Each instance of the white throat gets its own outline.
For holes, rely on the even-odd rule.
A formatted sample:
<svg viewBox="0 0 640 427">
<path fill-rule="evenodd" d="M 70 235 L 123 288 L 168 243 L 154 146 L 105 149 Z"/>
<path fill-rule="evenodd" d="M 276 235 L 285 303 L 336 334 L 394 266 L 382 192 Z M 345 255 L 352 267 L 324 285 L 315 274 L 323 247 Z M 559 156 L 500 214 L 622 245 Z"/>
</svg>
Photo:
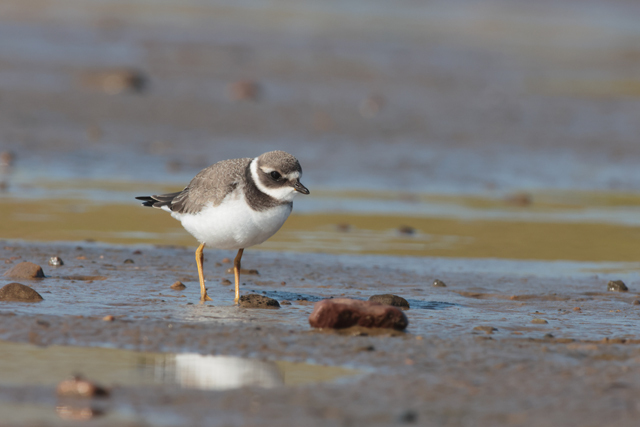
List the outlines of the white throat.
<svg viewBox="0 0 640 427">
<path fill-rule="evenodd" d="M 261 182 L 260 177 L 258 173 L 258 159 L 257 157 L 252 160 L 250 165 L 251 175 L 254 182 L 257 188 L 262 192 L 280 201 L 285 202 L 291 202 L 297 194 L 296 190 L 292 187 L 288 186 L 285 186 L 277 188 L 271 188 L 267 187 Z"/>
</svg>

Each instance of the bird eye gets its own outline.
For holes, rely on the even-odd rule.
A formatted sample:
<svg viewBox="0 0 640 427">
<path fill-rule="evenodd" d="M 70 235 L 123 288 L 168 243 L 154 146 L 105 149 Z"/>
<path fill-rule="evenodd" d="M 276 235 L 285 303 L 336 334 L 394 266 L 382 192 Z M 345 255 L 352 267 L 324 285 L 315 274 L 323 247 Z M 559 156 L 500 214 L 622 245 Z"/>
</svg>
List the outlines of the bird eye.
<svg viewBox="0 0 640 427">
<path fill-rule="evenodd" d="M 280 173 L 276 171 L 272 171 L 270 174 L 271 177 L 275 180 L 279 180 L 281 178 L 281 174 Z"/>
</svg>

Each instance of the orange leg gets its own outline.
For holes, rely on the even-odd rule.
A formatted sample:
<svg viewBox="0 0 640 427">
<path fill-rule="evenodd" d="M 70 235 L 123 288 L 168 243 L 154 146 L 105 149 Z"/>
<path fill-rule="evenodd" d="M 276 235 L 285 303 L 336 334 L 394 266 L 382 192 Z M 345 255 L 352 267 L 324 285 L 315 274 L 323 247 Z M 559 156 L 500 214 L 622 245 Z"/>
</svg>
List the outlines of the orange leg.
<svg viewBox="0 0 640 427">
<path fill-rule="evenodd" d="M 201 298 L 200 300 L 202 304 L 206 301 L 213 301 L 207 294 L 204 282 L 203 267 L 203 250 L 206 244 L 202 243 L 195 252 L 195 256 L 198 270 L 200 287 L 201 287 Z"/>
<path fill-rule="evenodd" d="M 238 252 L 236 258 L 235 256 L 234 265 L 235 287 L 235 297 L 234 302 L 237 304 L 239 301 L 240 296 L 239 289 L 239 281 L 241 265 L 241 260 L 243 253 L 244 249 L 242 247 Z"/>
</svg>

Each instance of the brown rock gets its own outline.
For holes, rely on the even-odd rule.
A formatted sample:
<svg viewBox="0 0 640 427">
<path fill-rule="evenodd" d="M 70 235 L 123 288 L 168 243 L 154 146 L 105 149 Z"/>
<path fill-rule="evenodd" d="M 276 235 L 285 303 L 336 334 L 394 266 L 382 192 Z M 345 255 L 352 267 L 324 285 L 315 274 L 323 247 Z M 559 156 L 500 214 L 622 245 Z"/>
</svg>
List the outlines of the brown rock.
<svg viewBox="0 0 640 427">
<path fill-rule="evenodd" d="M 170 288 L 176 290 L 182 290 L 186 289 L 186 287 L 181 281 L 177 281 L 171 285 Z"/>
<path fill-rule="evenodd" d="M 222 278 L 221 283 L 224 286 L 228 286 L 232 284 L 232 282 L 227 279 L 223 279 Z"/>
<path fill-rule="evenodd" d="M 56 389 L 57 396 L 72 397 L 80 397 L 84 398 L 97 397 L 105 397 L 109 394 L 107 390 L 100 386 L 87 380 L 86 380 L 79 376 L 75 376 L 75 377 L 65 380 L 59 383 Z"/>
<path fill-rule="evenodd" d="M 277 300 L 267 297 L 263 295 L 256 294 L 242 295 L 239 300 L 239 306 L 245 308 L 271 309 L 276 309 L 281 307 Z"/>
<path fill-rule="evenodd" d="M 437 287 L 446 287 L 447 285 L 442 281 L 438 279 L 434 280 L 434 281 L 432 286 Z"/>
<path fill-rule="evenodd" d="M 410 308 L 409 304 L 406 299 L 396 295 L 390 294 L 382 294 L 380 295 L 374 295 L 369 298 L 369 301 L 375 302 L 379 303 L 393 306 L 398 307 L 404 310 L 406 310 Z"/>
<path fill-rule="evenodd" d="M 608 291 L 619 292 L 624 292 L 628 291 L 628 289 L 626 285 L 623 281 L 619 280 L 614 280 L 616 281 L 609 281 L 607 285 L 607 289 Z"/>
<path fill-rule="evenodd" d="M 258 270 L 252 269 L 243 269 L 241 268 L 239 273 L 242 275 L 259 275 L 259 274 Z M 228 268 L 226 271 L 227 274 L 234 274 L 234 269 L 232 268 Z"/>
<path fill-rule="evenodd" d="M 249 80 L 241 80 L 229 84 L 228 89 L 228 96 L 230 100 L 235 101 L 255 101 L 259 99 L 261 92 L 260 86 L 257 82 Z"/>
<path fill-rule="evenodd" d="M 31 288 L 25 285 L 18 283 L 14 282 L 6 285 L 0 289 L 0 301 L 25 302 L 38 302 L 43 300 L 42 296 L 37 292 Z"/>
<path fill-rule="evenodd" d="M 115 317 L 112 315 L 108 315 L 102 318 L 103 321 L 111 322 L 115 320 Z"/>
<path fill-rule="evenodd" d="M 544 319 L 539 318 L 536 318 L 532 319 L 531 323 L 536 324 L 548 324 L 548 321 Z"/>
<path fill-rule="evenodd" d="M 640 300 L 637 300 L 637 299 L 633 301 L 632 304 L 635 305 L 640 305 Z"/>
<path fill-rule="evenodd" d="M 45 278 L 42 268 L 36 264 L 29 262 L 21 262 L 10 269 L 4 273 L 4 276 L 15 278 L 28 279 L 41 278 Z"/>
<path fill-rule="evenodd" d="M 345 298 L 338 298 L 336 299 L 327 299 L 320 301 L 315 304 L 314 309 L 309 318 L 309 322 L 312 327 L 319 328 L 347 328 L 353 326 L 360 326 L 370 328 L 390 328 L 400 330 L 405 329 L 408 324 L 408 320 L 402 311 L 395 307 L 374 302 L 357 300 Z"/>
<path fill-rule="evenodd" d="M 486 333 L 487 334 L 493 334 L 493 332 L 497 331 L 497 328 L 490 326 L 483 325 L 481 326 L 477 326 L 472 329 L 475 331 L 481 331 Z"/>
</svg>

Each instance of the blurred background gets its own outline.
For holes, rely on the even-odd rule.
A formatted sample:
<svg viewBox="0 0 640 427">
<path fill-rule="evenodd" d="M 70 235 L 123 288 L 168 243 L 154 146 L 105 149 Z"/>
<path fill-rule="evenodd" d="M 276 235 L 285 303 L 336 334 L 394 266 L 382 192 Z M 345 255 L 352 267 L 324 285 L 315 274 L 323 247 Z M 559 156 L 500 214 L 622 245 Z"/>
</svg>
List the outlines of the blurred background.
<svg viewBox="0 0 640 427">
<path fill-rule="evenodd" d="M 636 261 L 640 245 L 640 3 L 624 0 L 448 1 L 232 1 L 1 0 L 0 13 L 0 239 L 18 239 L 195 245 L 195 241 L 166 213 L 141 208 L 132 197 L 181 190 L 200 169 L 225 158 L 252 157 L 278 148 L 299 158 L 311 196 L 296 199 L 293 218 L 262 248 L 274 250 L 518 259 L 600 261 Z"/>
</svg>

